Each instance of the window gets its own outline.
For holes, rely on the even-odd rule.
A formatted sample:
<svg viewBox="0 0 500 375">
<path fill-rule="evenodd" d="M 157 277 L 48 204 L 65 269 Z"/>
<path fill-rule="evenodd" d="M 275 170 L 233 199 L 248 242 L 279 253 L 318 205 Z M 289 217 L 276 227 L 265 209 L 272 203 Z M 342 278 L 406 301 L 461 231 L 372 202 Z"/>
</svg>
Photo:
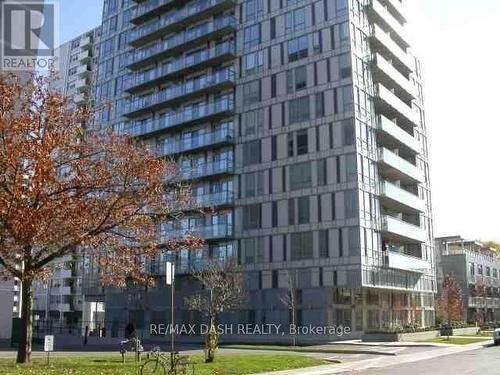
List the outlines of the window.
<svg viewBox="0 0 500 375">
<path fill-rule="evenodd" d="M 289 199 L 288 202 L 288 224 L 291 225 L 295 225 L 295 199 Z"/>
<path fill-rule="evenodd" d="M 293 31 L 303 30 L 305 27 L 305 8 L 299 8 L 301 9 L 296 9 L 287 13 L 286 13 L 285 17 L 286 19 L 286 23 L 285 27 L 286 33 L 295 32 Z"/>
<path fill-rule="evenodd" d="M 323 230 L 319 231 L 319 257 L 322 258 L 328 258 L 329 256 L 329 234 L 328 230 Z"/>
<path fill-rule="evenodd" d="M 310 120 L 310 113 L 309 96 L 306 96 L 299 98 L 289 101 L 289 123 L 292 124 L 304 121 Z"/>
<path fill-rule="evenodd" d="M 300 164 L 291 165 L 289 168 L 290 188 L 292 191 L 295 190 L 307 188 L 311 187 L 312 183 L 311 162 L 298 163 Z"/>
<path fill-rule="evenodd" d="M 498 271 L 495 267 L 493 270 L 493 276 L 494 278 L 498 278 Z"/>
<path fill-rule="evenodd" d="M 248 238 L 243 240 L 244 258 L 244 264 L 252 264 L 259 263 L 263 262 L 264 258 L 264 249 L 263 238 Z"/>
<path fill-rule="evenodd" d="M 305 130 L 298 131 L 297 134 L 297 155 L 303 155 L 308 153 L 308 133 L 307 129 L 303 129 Z"/>
<path fill-rule="evenodd" d="M 313 258 L 313 232 L 305 232 L 301 233 L 291 233 L 291 256 L 292 260 L 296 260 L 311 259 Z"/>
<path fill-rule="evenodd" d="M 294 148 L 295 150 L 294 143 L 294 137 L 293 133 L 289 133 L 287 136 L 287 151 L 288 157 L 293 157 L 294 155 Z"/>
<path fill-rule="evenodd" d="M 337 18 L 339 16 L 347 13 L 348 4 L 348 0 L 336 0 L 336 14 Z"/>
<path fill-rule="evenodd" d="M 245 48 L 250 48 L 259 44 L 260 42 L 260 24 L 256 24 L 245 28 L 244 31 L 244 44 Z"/>
<path fill-rule="evenodd" d="M 486 267 L 486 276 L 491 276 L 491 271 L 490 267 Z"/>
<path fill-rule="evenodd" d="M 317 118 L 321 118 L 325 116 L 324 105 L 324 94 L 322 91 L 321 93 L 317 93 L 315 96 L 315 117 Z"/>
<path fill-rule="evenodd" d="M 113 52 L 113 38 L 110 38 L 102 43 L 100 47 L 100 52 L 102 57 L 105 57 L 109 55 Z"/>
<path fill-rule="evenodd" d="M 243 145 L 243 166 L 247 166 L 260 163 L 261 161 L 261 141 L 259 140 L 253 140 L 255 141 L 248 142 Z"/>
<path fill-rule="evenodd" d="M 73 67 L 69 69 L 68 74 L 69 75 L 71 76 L 72 75 L 76 74 L 77 70 L 77 67 Z"/>
<path fill-rule="evenodd" d="M 355 130 L 354 123 L 353 119 L 350 119 L 342 121 L 342 131 L 343 145 L 346 146 L 354 145 L 355 143 Z"/>
<path fill-rule="evenodd" d="M 354 102 L 352 86 L 344 86 L 341 91 L 343 100 L 343 111 L 346 112 L 353 111 L 354 109 Z"/>
<path fill-rule="evenodd" d="M 300 59 L 308 56 L 308 45 L 307 36 L 303 36 L 293 39 L 288 42 L 288 61 L 291 62 L 296 61 Z"/>
<path fill-rule="evenodd" d="M 322 52 L 322 36 L 321 31 L 320 31 L 313 33 L 313 54 L 317 54 Z"/>
<path fill-rule="evenodd" d="M 261 229 L 261 204 L 255 204 L 243 207 L 243 229 L 247 230 L 252 229 Z"/>
<path fill-rule="evenodd" d="M 321 186 L 326 185 L 327 181 L 326 179 L 327 177 L 327 168 L 326 159 L 322 159 L 317 161 L 317 169 L 318 183 L 317 181 L 318 186 Z"/>
<path fill-rule="evenodd" d="M 309 205 L 310 201 L 309 196 L 305 197 L 301 197 L 297 199 L 298 217 L 298 224 L 308 224 L 310 221 L 310 209 Z"/>
<path fill-rule="evenodd" d="M 260 85 L 260 80 L 257 80 L 247 83 L 243 86 L 243 99 L 244 105 L 250 105 L 258 102 L 261 100 Z"/>
<path fill-rule="evenodd" d="M 247 0 L 245 3 L 246 21 L 252 20 L 262 15 L 263 13 L 263 0 Z"/>
<path fill-rule="evenodd" d="M 344 22 L 339 25 L 339 29 L 340 39 L 341 45 L 349 45 L 350 41 L 349 40 L 349 24 L 348 22 Z"/>
<path fill-rule="evenodd" d="M 306 66 L 303 66 L 287 71 L 287 90 L 289 94 L 295 91 L 298 91 L 307 87 L 307 70 Z"/>
<path fill-rule="evenodd" d="M 262 130 L 264 126 L 264 112 L 262 108 L 257 110 L 248 112 L 244 114 L 243 119 L 244 117 L 243 126 L 243 135 L 252 135 L 256 134 Z"/>
<path fill-rule="evenodd" d="M 344 195 L 345 205 L 345 217 L 346 219 L 350 219 L 357 218 L 359 209 L 358 208 L 358 198 L 359 200 L 358 192 L 355 190 L 347 190 L 349 191 L 345 191 Z"/>
<path fill-rule="evenodd" d="M 275 74 L 274 73 L 271 77 L 271 97 L 274 98 L 276 97 L 277 93 L 277 75 Z"/>
<path fill-rule="evenodd" d="M 245 175 L 245 197 L 257 197 L 263 195 L 263 171 L 251 173 Z"/>
<path fill-rule="evenodd" d="M 244 57 L 244 66 L 245 74 L 249 75 L 257 72 L 263 69 L 263 51 L 258 51 L 253 53 L 249 54 Z"/>
<path fill-rule="evenodd" d="M 351 59 L 349 54 L 343 54 L 339 56 L 339 75 L 341 79 L 343 79 L 351 77 L 352 73 L 351 72 Z"/>
<path fill-rule="evenodd" d="M 483 275 L 483 266 L 481 265 L 479 265 L 477 266 L 478 270 L 478 275 Z"/>
<path fill-rule="evenodd" d="M 357 155 L 355 154 L 348 154 L 350 155 L 346 155 L 345 159 L 346 165 L 346 180 L 349 182 L 355 182 L 358 180 L 357 165 Z"/>
</svg>

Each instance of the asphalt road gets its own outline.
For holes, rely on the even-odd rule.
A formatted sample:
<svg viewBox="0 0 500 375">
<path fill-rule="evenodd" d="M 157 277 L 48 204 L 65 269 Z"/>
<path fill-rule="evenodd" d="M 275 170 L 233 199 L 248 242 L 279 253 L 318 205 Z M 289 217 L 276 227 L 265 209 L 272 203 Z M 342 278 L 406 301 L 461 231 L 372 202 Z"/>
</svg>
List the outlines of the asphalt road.
<svg viewBox="0 0 500 375">
<path fill-rule="evenodd" d="M 432 375 L 496 375 L 500 374 L 500 347 L 488 347 L 439 357 L 420 361 L 376 369 L 372 369 L 360 371 L 349 372 L 350 374 L 369 375 Z"/>
</svg>

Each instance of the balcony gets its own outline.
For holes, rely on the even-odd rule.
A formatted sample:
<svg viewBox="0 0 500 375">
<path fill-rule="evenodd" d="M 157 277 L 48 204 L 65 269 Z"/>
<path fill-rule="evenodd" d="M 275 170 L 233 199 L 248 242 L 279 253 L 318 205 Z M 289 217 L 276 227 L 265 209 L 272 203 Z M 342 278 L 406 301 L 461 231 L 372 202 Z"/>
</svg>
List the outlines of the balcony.
<svg viewBox="0 0 500 375">
<path fill-rule="evenodd" d="M 169 156 L 181 153 L 189 152 L 195 150 L 199 151 L 205 148 L 212 148 L 216 146 L 230 144 L 234 142 L 233 129 L 221 129 L 215 131 L 204 133 L 199 135 L 184 139 L 177 140 L 169 143 L 166 143 L 157 147 L 157 153 L 161 156 Z"/>
<path fill-rule="evenodd" d="M 417 196 L 405 190 L 398 186 L 387 181 L 381 181 L 380 186 L 380 199 L 384 206 L 389 208 L 394 211 L 412 213 L 425 211 L 425 202 Z"/>
<path fill-rule="evenodd" d="M 193 180 L 217 176 L 234 173 L 234 163 L 232 159 L 224 159 L 213 161 L 208 161 L 202 164 L 197 165 L 193 166 L 180 167 L 179 176 L 172 176 L 172 181 L 187 180 Z"/>
<path fill-rule="evenodd" d="M 386 254 L 387 265 L 389 268 L 407 271 L 419 273 L 423 273 L 431 269 L 431 264 L 419 258 L 410 256 L 392 251 L 388 251 Z"/>
<path fill-rule="evenodd" d="M 72 295 L 71 287 L 67 286 L 58 286 L 60 287 L 55 287 L 51 288 L 51 295 Z"/>
<path fill-rule="evenodd" d="M 404 13 L 403 4 L 398 0 L 380 0 L 389 10 L 392 15 L 402 24 L 406 23 L 407 21 L 405 15 L 404 17 Z"/>
<path fill-rule="evenodd" d="M 410 81 L 410 80 L 393 67 L 391 63 L 384 59 L 378 52 L 375 56 L 373 63 L 373 74 L 376 82 L 380 82 L 387 87 L 394 89 L 395 94 L 407 101 L 412 101 L 418 97 L 417 90 Z"/>
<path fill-rule="evenodd" d="M 398 241 L 404 241 L 410 243 L 421 243 L 426 242 L 427 238 L 427 232 L 418 226 L 417 226 L 388 215 L 382 215 L 382 225 L 381 229 L 386 239 L 390 239 Z"/>
<path fill-rule="evenodd" d="M 382 175 L 387 177 L 392 180 L 399 180 L 410 183 L 420 183 L 424 182 L 424 173 L 416 167 L 416 166 L 405 160 L 393 152 L 383 147 L 378 149 L 378 155 L 379 173 Z"/>
<path fill-rule="evenodd" d="M 234 32 L 237 24 L 236 19 L 232 16 L 227 16 L 204 24 L 189 31 L 175 35 L 168 39 L 158 42 L 154 44 L 137 50 L 129 56 L 129 69 L 137 69 L 157 59 L 163 59 L 202 44 L 210 40 L 224 36 L 226 34 Z"/>
<path fill-rule="evenodd" d="M 416 154 L 422 154 L 422 147 L 418 140 L 398 126 L 397 124 L 383 116 L 379 115 L 376 119 L 378 134 L 378 138 L 379 144 L 392 148 L 403 148 Z"/>
<path fill-rule="evenodd" d="M 89 67 L 85 64 L 78 67 L 76 72 L 80 78 L 86 78 L 90 76 L 91 75 L 91 71 Z"/>
<path fill-rule="evenodd" d="M 201 0 L 189 3 L 186 7 L 171 12 L 153 20 L 148 23 L 134 29 L 131 33 L 129 39 L 129 44 L 136 47 L 152 41 L 170 33 L 182 30 L 191 24 L 210 17 L 227 9 L 234 6 L 233 1 L 225 0 Z"/>
<path fill-rule="evenodd" d="M 130 93 L 134 93 L 154 86 L 165 82 L 170 79 L 178 79 L 180 75 L 185 75 L 197 70 L 211 66 L 218 65 L 235 57 L 235 45 L 231 42 L 226 42 L 212 48 L 201 51 L 166 64 L 158 68 L 146 71 L 133 73 L 125 84 L 125 90 Z"/>
<path fill-rule="evenodd" d="M 89 50 L 81 52 L 78 56 L 78 60 L 82 63 L 87 63 L 91 61 L 92 57 L 90 52 Z"/>
<path fill-rule="evenodd" d="M 234 191 L 222 191 L 218 192 L 200 195 L 196 195 L 192 197 L 193 206 L 198 207 L 212 207 L 229 206 L 234 204 Z"/>
<path fill-rule="evenodd" d="M 375 105 L 377 110 L 380 111 L 388 117 L 393 118 L 397 118 L 399 124 L 409 127 L 414 127 L 418 126 L 420 122 L 418 117 L 411 107 L 401 100 L 396 95 L 381 84 L 375 84 Z"/>
<path fill-rule="evenodd" d="M 149 0 L 147 1 L 136 1 L 136 3 L 140 3 L 136 7 L 132 9 L 131 16 L 131 22 L 135 24 L 139 24 L 151 18 L 157 17 L 158 15 L 171 9 L 175 7 L 183 4 L 190 0 Z"/>
<path fill-rule="evenodd" d="M 73 96 L 73 100 L 75 104 L 80 105 L 86 102 L 86 95 L 83 93 L 78 93 Z"/>
<path fill-rule="evenodd" d="M 230 224 L 214 224 L 216 225 L 211 225 L 195 227 L 191 228 L 179 229 L 165 230 L 160 232 L 160 242 L 165 242 L 169 240 L 175 239 L 179 239 L 184 238 L 190 235 L 198 235 L 206 241 L 215 240 L 219 240 L 228 239 L 233 236 L 233 226 Z"/>
<path fill-rule="evenodd" d="M 117 131 L 121 134 L 127 134 L 131 136 L 141 136 L 153 134 L 167 129 L 171 129 L 183 125 L 194 125 L 199 123 L 213 121 L 230 115 L 234 113 L 234 102 L 232 98 L 223 98 L 213 102 L 204 104 L 194 108 L 188 108 L 176 113 L 172 113 L 157 119 L 137 122 L 130 128 Z"/>
<path fill-rule="evenodd" d="M 50 310 L 53 311 L 65 312 L 69 312 L 71 311 L 69 303 L 50 303 Z"/>
<path fill-rule="evenodd" d="M 375 52 L 379 52 L 390 61 L 392 61 L 394 66 L 399 70 L 407 74 L 412 73 L 415 69 L 415 62 L 413 58 L 392 39 L 390 35 L 377 25 L 372 25 L 372 32 L 371 36 L 373 44 L 373 49 Z"/>
<path fill-rule="evenodd" d="M 80 40 L 80 48 L 83 49 L 91 49 L 93 45 L 92 39 L 89 37 L 85 37 Z"/>
<path fill-rule="evenodd" d="M 385 30 L 389 31 L 391 35 L 396 42 L 401 48 L 406 49 L 410 46 L 407 41 L 407 37 L 406 33 L 402 24 L 389 10 L 387 6 L 383 5 L 380 1 L 376 0 L 371 0 L 371 2 L 368 6 L 369 15 L 371 20 L 381 26 Z"/>
<path fill-rule="evenodd" d="M 85 79 L 81 79 L 75 82 L 75 89 L 79 91 L 80 92 L 86 92 L 90 90 L 90 86 L 87 80 Z"/>
<path fill-rule="evenodd" d="M 191 81 L 170 87 L 154 93 L 136 98 L 129 104 L 125 111 L 125 117 L 131 117 L 138 116 L 143 114 L 149 112 L 179 104 L 195 97 L 201 96 L 212 92 L 216 92 L 231 88 L 235 83 L 235 75 L 233 69 L 227 68 L 213 74 L 203 76 Z"/>
</svg>

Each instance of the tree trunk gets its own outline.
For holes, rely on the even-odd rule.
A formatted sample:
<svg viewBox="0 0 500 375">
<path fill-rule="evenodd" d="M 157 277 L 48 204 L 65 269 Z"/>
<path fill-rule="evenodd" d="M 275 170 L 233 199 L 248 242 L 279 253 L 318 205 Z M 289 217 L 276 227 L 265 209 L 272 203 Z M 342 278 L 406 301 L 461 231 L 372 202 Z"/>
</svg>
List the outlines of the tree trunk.
<svg viewBox="0 0 500 375">
<path fill-rule="evenodd" d="M 21 313 L 21 333 L 16 362 L 19 363 L 31 363 L 32 337 L 32 289 L 32 280 L 22 280 Z"/>
<path fill-rule="evenodd" d="M 218 346 L 218 333 L 214 317 L 210 317 L 209 322 L 209 331 L 207 334 L 205 342 L 205 363 L 212 363 L 215 358 L 215 352 Z"/>
</svg>

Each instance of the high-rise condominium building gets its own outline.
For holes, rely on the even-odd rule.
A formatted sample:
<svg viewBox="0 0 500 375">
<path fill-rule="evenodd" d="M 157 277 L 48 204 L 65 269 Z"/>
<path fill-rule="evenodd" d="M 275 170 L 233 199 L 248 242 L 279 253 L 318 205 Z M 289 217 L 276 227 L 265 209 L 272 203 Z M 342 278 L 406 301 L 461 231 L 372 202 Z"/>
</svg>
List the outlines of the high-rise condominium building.
<svg viewBox="0 0 500 375">
<path fill-rule="evenodd" d="M 412 56 L 406 31 L 404 6 L 399 0 L 246 0 L 105 0 L 96 91 L 98 101 L 112 100 L 115 106 L 103 112 L 98 124 L 135 137 L 156 150 L 161 157 L 174 157 L 179 163 L 182 179 L 191 182 L 196 201 L 216 208 L 205 215 L 187 212 L 180 221 L 161 225 L 160 235 L 174 237 L 195 230 L 207 239 L 203 253 L 182 253 L 178 262 L 178 321 L 193 321 L 199 318 L 183 309 L 182 295 L 192 287 L 189 279 L 180 277 L 203 257 L 235 257 L 246 271 L 249 298 L 244 308 L 230 318 L 243 323 L 289 323 L 289 310 L 281 301 L 291 279 L 297 292 L 297 324 L 350 326 L 355 332 L 416 323 L 423 326 L 434 324 L 433 296 L 436 291 L 426 132 L 419 62 Z M 104 299 L 110 334 L 118 334 L 119 327 L 133 321 L 138 329 L 166 320 L 170 310 L 167 288 L 160 286 L 152 290 L 107 291 Z M 164 274 L 164 258 L 150 268 L 159 277 Z"/>
<path fill-rule="evenodd" d="M 84 302 L 82 294 L 82 276 L 83 262 L 77 255 L 68 255 L 53 263 L 53 276 L 47 283 L 39 283 L 35 286 L 34 295 L 34 311 L 37 323 L 48 329 L 69 326 L 80 327 L 82 320 L 82 314 Z M 57 61 L 56 79 L 50 83 L 52 89 L 69 97 L 76 106 L 89 102 L 92 98 L 91 91 L 93 87 L 96 62 L 96 46 L 99 40 L 100 28 L 95 28 L 63 44 L 56 49 L 55 54 Z"/>
</svg>

